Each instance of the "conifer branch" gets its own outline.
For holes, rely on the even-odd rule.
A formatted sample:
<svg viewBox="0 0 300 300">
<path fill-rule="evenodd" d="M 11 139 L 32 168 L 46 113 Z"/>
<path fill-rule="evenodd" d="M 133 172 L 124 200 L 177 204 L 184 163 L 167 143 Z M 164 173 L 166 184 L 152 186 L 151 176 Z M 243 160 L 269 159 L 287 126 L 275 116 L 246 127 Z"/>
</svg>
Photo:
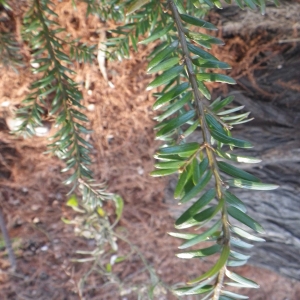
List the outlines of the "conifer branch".
<svg viewBox="0 0 300 300">
<path fill-rule="evenodd" d="M 189 52 L 185 35 L 180 16 L 176 6 L 172 0 L 169 0 L 168 2 L 177 27 L 179 38 L 180 43 L 182 47 L 183 57 L 184 62 L 188 75 L 189 80 L 191 84 L 194 96 L 196 108 L 202 133 L 204 143 L 209 163 L 214 175 L 217 194 L 218 201 L 220 202 L 224 196 L 223 195 L 223 183 L 221 179 L 219 170 L 217 165 L 215 156 L 211 142 L 211 137 L 205 117 L 205 112 L 206 108 L 202 100 L 202 97 L 199 90 L 196 77 Z M 230 239 L 230 235 L 228 219 L 228 215 L 226 209 L 226 205 L 222 205 L 222 220 L 223 234 L 222 245 L 229 245 Z M 223 283 L 225 270 L 225 266 L 220 270 L 217 282 L 214 292 L 213 300 L 218 300 Z"/>
</svg>

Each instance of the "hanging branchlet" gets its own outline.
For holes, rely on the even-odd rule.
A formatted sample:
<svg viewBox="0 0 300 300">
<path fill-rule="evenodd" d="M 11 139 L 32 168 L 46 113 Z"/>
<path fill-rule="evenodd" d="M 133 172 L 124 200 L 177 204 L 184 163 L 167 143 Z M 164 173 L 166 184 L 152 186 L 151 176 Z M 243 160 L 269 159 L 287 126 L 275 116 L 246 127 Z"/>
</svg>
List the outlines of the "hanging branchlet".
<svg viewBox="0 0 300 300">
<path fill-rule="evenodd" d="M 90 46 L 80 43 L 80 40 L 73 40 L 69 37 L 60 35 L 64 30 L 59 25 L 56 20 L 58 16 L 51 8 L 51 2 L 46 0 L 34 0 L 24 19 L 23 37 L 28 43 L 32 51 L 32 70 L 38 79 L 31 84 L 31 92 L 23 102 L 16 115 L 24 121 L 18 129 L 19 134 L 28 135 L 34 135 L 36 126 L 41 126 L 44 118 L 53 120 L 58 131 L 50 138 L 51 142 L 48 146 L 49 152 L 54 154 L 59 158 L 65 161 L 66 167 L 61 171 L 71 173 L 64 183 L 72 186 L 69 195 L 75 191 L 82 196 L 80 200 L 73 193 L 69 198 L 66 204 L 78 213 L 73 220 L 62 218 L 65 223 L 74 225 L 76 234 L 86 238 L 95 240 L 95 250 L 89 253 L 80 253 L 84 256 L 81 261 L 94 261 L 97 265 L 101 256 L 107 260 L 107 252 L 111 253 L 112 257 L 117 255 L 118 245 L 114 233 L 114 228 L 120 220 L 123 209 L 123 199 L 118 195 L 108 192 L 105 184 L 96 183 L 89 167 L 91 163 L 90 151 L 93 147 L 86 139 L 91 132 L 87 127 L 88 117 L 82 112 L 85 108 L 82 104 L 82 95 L 76 83 L 69 75 L 75 74 L 71 69 L 72 60 L 85 63 L 92 63 L 96 46 Z M 108 200 L 115 203 L 115 218 L 107 214 L 104 205 Z M 85 254 L 89 255 L 88 259 Z"/>
<path fill-rule="evenodd" d="M 23 58 L 20 52 L 20 50 L 18 42 L 17 42 L 15 37 L 13 33 L 0 32 L 0 64 L 6 67 L 11 67 L 15 68 L 19 67 L 23 65 Z"/>
<path fill-rule="evenodd" d="M 18 131 L 24 135 L 34 135 L 36 126 L 41 126 L 43 118 L 53 119 L 58 130 L 50 139 L 49 151 L 66 162 L 66 167 L 61 171 L 72 173 L 64 183 L 72 186 L 70 194 L 77 188 L 82 191 L 84 203 L 88 202 L 91 207 L 95 208 L 102 205 L 102 201 L 107 199 L 109 195 L 92 182 L 92 173 L 88 167 L 91 163 L 90 150 L 93 146 L 86 140 L 86 136 L 92 132 L 86 126 L 88 119 L 82 111 L 86 108 L 82 105 L 82 95 L 77 85 L 70 76 L 73 72 L 70 68 L 73 59 L 80 62 L 89 62 L 93 61 L 95 47 L 91 47 L 81 43 L 77 40 L 63 39 L 58 34 L 64 31 L 56 21 L 57 17 L 56 13 L 50 8 L 51 2 L 43 0 L 34 0 L 24 19 L 23 37 L 29 44 L 32 50 L 32 71 L 39 78 L 30 85 L 32 91 L 23 102 L 17 114 L 24 120 Z M 70 55 L 66 54 L 65 47 L 69 49 Z"/>
<path fill-rule="evenodd" d="M 231 192 L 231 187 L 236 187 L 254 190 L 270 190 L 278 187 L 274 185 L 262 183 L 258 178 L 230 163 L 257 163 L 261 161 L 256 158 L 235 154 L 234 148 L 252 148 L 249 142 L 232 137 L 231 130 L 234 126 L 250 121 L 248 112 L 240 112 L 244 107 L 232 107 L 233 97 L 218 98 L 213 101 L 206 82 L 215 82 L 235 84 L 234 80 L 228 76 L 214 71 L 230 69 L 229 65 L 219 60 L 207 51 L 214 45 L 224 45 L 221 40 L 200 30 L 212 31 L 217 29 L 214 25 L 199 18 L 211 7 L 221 7 L 221 3 L 217 0 L 189 1 L 173 0 L 175 1 L 160 1 L 159 15 L 156 16 L 157 30 L 148 30 L 148 37 L 139 43 L 146 44 L 160 39 L 161 43 L 151 54 L 147 72 L 159 74 L 148 86 L 148 90 L 162 87 L 160 92 L 153 94 L 158 98 L 152 108 L 162 111 L 155 119 L 159 122 L 154 128 L 156 132 L 156 139 L 163 141 L 164 145 L 157 151 L 155 157 L 158 161 L 154 166 L 158 169 L 152 172 L 152 176 L 165 176 L 179 172 L 178 182 L 173 195 L 181 204 L 196 200 L 175 222 L 175 228 L 180 229 L 195 227 L 196 234 L 176 232 L 169 234 L 186 241 L 178 248 L 185 251 L 177 254 L 178 257 L 188 259 L 214 255 L 218 258 L 212 268 L 198 277 L 189 281 L 186 287 L 178 288 L 174 291 L 178 296 L 200 294 L 206 299 L 241 299 L 246 297 L 227 290 L 227 286 L 258 288 L 256 283 L 233 272 L 229 268 L 245 264 L 250 256 L 240 253 L 239 249 L 253 246 L 244 240 L 263 241 L 261 237 L 256 236 L 233 224 L 238 222 L 258 233 L 263 233 L 262 227 L 247 214 L 245 204 Z M 128 5 L 127 13 L 133 18 L 142 14 L 145 19 L 148 9 L 153 9 L 158 2 L 137 0 Z M 254 10 L 258 5 L 264 14 L 265 0 L 236 1 L 240 7 L 248 6 Z M 186 141 L 194 138 L 190 135 L 198 129 L 202 131 L 202 142 Z M 129 24 L 127 29 L 131 30 L 135 25 Z M 116 34 L 125 35 L 120 29 Z M 184 250 L 196 246 L 195 250 Z M 128 57 L 129 50 L 123 55 Z M 203 248 L 196 248 L 201 243 Z M 113 44 L 116 38 L 109 42 Z"/>
<path fill-rule="evenodd" d="M 66 160 L 67 166 L 63 171 L 68 171 L 73 170 L 72 174 L 64 183 L 73 185 L 72 191 L 78 186 L 78 180 L 91 179 L 91 172 L 87 167 L 91 162 L 88 149 L 92 147 L 82 136 L 90 132 L 81 122 L 88 122 L 87 117 L 78 110 L 84 108 L 81 104 L 82 96 L 75 83 L 66 73 L 74 73 L 67 66 L 71 64 L 71 60 L 64 52 L 62 42 L 56 38 L 57 33 L 62 31 L 57 22 L 53 20 L 57 17 L 56 13 L 48 6 L 48 1 L 34 0 L 32 6 L 24 19 L 25 27 L 25 35 L 33 50 L 33 72 L 41 75 L 39 80 L 35 81 L 31 86 L 32 92 L 23 102 L 24 106 L 20 109 L 19 113 L 25 116 L 20 131 L 27 131 L 31 135 L 34 131 L 34 127 L 41 124 L 41 116 L 48 111 L 49 116 L 55 119 L 56 126 L 60 128 L 56 134 L 52 137 L 53 141 L 49 146 L 51 151 L 60 158 Z"/>
</svg>

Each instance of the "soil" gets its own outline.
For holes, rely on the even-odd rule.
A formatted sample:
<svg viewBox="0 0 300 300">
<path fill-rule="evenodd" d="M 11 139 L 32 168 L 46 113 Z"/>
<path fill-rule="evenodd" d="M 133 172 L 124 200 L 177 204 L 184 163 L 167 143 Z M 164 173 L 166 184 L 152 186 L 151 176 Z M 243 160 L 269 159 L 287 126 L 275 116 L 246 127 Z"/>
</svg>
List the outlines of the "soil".
<svg viewBox="0 0 300 300">
<path fill-rule="evenodd" d="M 0 299 L 18 300 L 29 299 L 39 300 L 80 299 L 124 299 L 133 300 L 138 298 L 133 288 L 144 289 L 143 282 L 151 282 L 138 253 L 131 255 L 126 261 L 114 266 L 113 270 L 124 280 L 125 286 L 121 291 L 131 289 L 121 297 L 118 284 L 103 285 L 108 280 L 100 274 L 93 273 L 89 276 L 84 287 L 80 289 L 80 279 L 92 268 L 90 263 L 79 264 L 72 261 L 76 254 L 76 250 L 93 250 L 93 242 L 76 236 L 73 227 L 62 222 L 61 217 L 70 218 L 75 214 L 66 204 L 68 188 L 61 183 L 66 177 L 60 171 L 64 164 L 56 158 L 44 153 L 48 142 L 46 137 L 35 137 L 28 139 L 17 138 L 8 131 L 4 114 L 0 121 L 0 203 L 17 258 L 17 273 L 11 272 L 5 246 L 1 245 L 0 260 Z M 149 177 L 154 162 L 153 155 L 159 144 L 154 139 L 153 122 L 154 113 L 151 107 L 155 99 L 145 90 L 152 77 L 145 74 L 147 56 L 152 49 L 140 46 L 138 53 L 131 52 L 131 59 L 120 62 L 108 62 L 107 67 L 108 78 L 113 83 L 114 88 L 109 85 L 99 70 L 96 59 L 93 65 L 75 65 L 76 76 L 74 78 L 79 84 L 84 97 L 84 103 L 89 109 L 87 113 L 93 133 L 88 137 L 94 146 L 93 157 L 93 169 L 97 182 L 106 181 L 109 190 L 120 194 L 125 202 L 124 212 L 119 225 L 148 261 L 162 281 L 169 285 L 180 282 L 184 282 L 208 268 L 207 261 L 184 261 L 175 257 L 179 241 L 166 234 L 173 229 L 174 220 L 170 211 L 170 204 L 166 203 L 165 192 L 168 180 Z M 250 266 L 240 268 L 239 273 L 260 283 L 261 289 L 244 291 L 252 300 L 298 300 L 300 293 L 300 282 L 286 278 L 266 269 Z M 73 10 L 70 1 L 58 1 L 55 10 L 60 16 L 60 22 L 74 38 L 82 37 L 85 42 L 98 43 L 99 30 L 109 27 L 95 18 L 85 19 L 85 4 L 78 5 L 77 10 Z M 29 91 L 29 84 L 34 78 L 28 68 L 30 58 L 23 44 L 25 66 L 18 69 L 18 73 L 10 69 L 1 69 L 0 82 L 0 104 L 9 103 L 17 106 Z M 242 43 L 237 36 L 227 38 L 227 47 L 234 47 L 240 49 Z M 161 287 L 154 299 L 173 299 L 172 295 Z M 266 50 L 283 52 L 285 45 L 280 48 L 275 42 L 265 44 Z M 250 55 L 258 55 L 249 52 L 252 44 L 243 43 L 242 47 Z M 121 241 L 119 247 L 123 253 L 129 252 L 128 246 Z M 247 62 L 254 71 L 255 62 L 248 57 Z M 235 69 L 233 75 L 241 79 L 241 74 Z M 255 38 L 264 43 L 264 34 Z M 254 88 L 256 93 L 260 93 L 260 89 Z M 221 52 L 216 54 L 221 58 Z M 246 84 L 241 82 L 240 87 Z"/>
</svg>

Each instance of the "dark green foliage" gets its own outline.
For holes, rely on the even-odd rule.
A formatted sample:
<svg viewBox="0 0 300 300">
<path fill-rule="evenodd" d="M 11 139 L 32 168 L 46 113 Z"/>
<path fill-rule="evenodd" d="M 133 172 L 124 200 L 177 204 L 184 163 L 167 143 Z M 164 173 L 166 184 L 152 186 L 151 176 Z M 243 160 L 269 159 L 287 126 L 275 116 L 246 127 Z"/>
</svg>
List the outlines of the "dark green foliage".
<svg viewBox="0 0 300 300">
<path fill-rule="evenodd" d="M 5 66 L 15 67 L 14 68 L 22 65 L 22 57 L 19 51 L 19 46 L 16 40 L 14 35 L 12 33 L 0 32 L 0 63 Z"/>
<path fill-rule="evenodd" d="M 229 186 L 260 190 L 273 189 L 277 186 L 261 183 L 258 178 L 230 163 L 235 162 L 258 163 L 260 159 L 237 155 L 233 152 L 234 148 L 249 148 L 253 146 L 248 142 L 231 136 L 232 126 L 250 121 L 248 112 L 239 112 L 243 107 L 229 107 L 234 97 L 217 98 L 208 107 L 202 96 L 210 100 L 211 96 L 204 82 L 216 82 L 235 84 L 234 80 L 226 75 L 217 73 L 217 69 L 230 69 L 229 65 L 217 59 L 204 49 L 210 49 L 212 44 L 223 45 L 222 41 L 205 33 L 200 33 L 200 29 L 216 30 L 215 26 L 207 22 L 194 13 L 207 5 L 221 7 L 221 3 L 217 0 L 197 1 L 177 1 L 161 2 L 161 6 L 168 9 L 168 19 L 163 15 L 156 17 L 156 30 L 149 29 L 147 38 L 141 43 L 148 43 L 160 39 L 162 44 L 150 56 L 148 72 L 152 73 L 159 72 L 158 76 L 149 84 L 148 89 L 164 86 L 162 92 L 157 93 L 157 99 L 152 108 L 163 111 L 155 119 L 159 122 L 155 127 L 157 139 L 164 141 L 165 145 L 157 151 L 155 158 L 160 161 L 155 166 L 159 170 L 151 172 L 153 176 L 164 176 L 178 172 L 180 177 L 173 196 L 183 203 L 197 199 L 175 222 L 177 230 L 192 227 L 203 228 L 204 224 L 208 229 L 197 234 L 172 233 L 170 235 L 187 240 L 178 248 L 185 249 L 209 241 L 214 244 L 202 249 L 179 253 L 178 257 L 189 258 L 219 254 L 219 259 L 209 271 L 190 282 L 192 286 L 176 289 L 176 295 L 204 294 L 215 299 L 242 299 L 246 297 L 226 291 L 222 286 L 224 275 L 234 281 L 231 285 L 242 287 L 259 287 L 256 283 L 229 271 L 228 267 L 243 265 L 250 257 L 235 251 L 231 247 L 248 248 L 253 246 L 241 239 L 245 238 L 255 241 L 264 240 L 230 224 L 231 217 L 261 234 L 263 228 L 247 214 L 243 202 L 227 190 Z M 131 14 L 131 19 L 143 12 L 143 18 L 151 18 L 152 14 L 147 9 L 156 5 L 156 1 L 147 1 L 147 4 Z M 198 128 L 203 132 L 203 143 L 185 142 L 185 132 L 189 135 Z M 240 5 L 246 5 L 254 9 L 259 5 L 264 12 L 265 1 L 239 1 Z M 216 187 L 207 189 L 210 182 Z M 143 1 L 137 1 L 141 6 Z M 178 34 L 172 34 L 176 29 Z M 209 223 L 213 218 L 214 224 Z"/>
<path fill-rule="evenodd" d="M 84 124 L 89 120 L 80 110 L 84 108 L 81 103 L 82 96 L 77 87 L 77 84 L 67 75 L 74 72 L 69 67 L 71 64 L 71 60 L 68 55 L 64 52 L 63 43 L 57 36 L 57 32 L 62 31 L 58 23 L 48 16 L 56 17 L 56 13 L 51 9 L 47 1 L 34 0 L 24 19 L 24 37 L 30 44 L 31 48 L 35 50 L 33 55 L 34 59 L 34 64 L 39 67 L 34 68 L 34 73 L 43 75 L 36 81 L 31 86 L 32 91 L 23 102 L 23 106 L 19 111 L 20 114 L 27 116 L 20 128 L 20 132 L 34 133 L 34 128 L 41 124 L 41 115 L 46 113 L 47 109 L 49 116 L 54 118 L 56 122 L 56 126 L 60 128 L 52 138 L 52 142 L 49 146 L 49 150 L 62 159 L 66 161 L 67 167 L 62 171 L 72 171 L 71 175 L 64 183 L 73 185 L 72 191 L 78 186 L 79 180 L 84 181 L 91 179 L 92 175 L 87 166 L 91 163 L 89 156 L 89 149 L 93 146 L 86 141 L 84 137 L 89 131 Z M 71 51 L 73 55 L 77 60 L 81 59 L 86 61 L 86 47 L 82 46 L 76 49 L 73 41 L 71 44 Z"/>
<path fill-rule="evenodd" d="M 41 126 L 43 117 L 47 117 L 53 119 L 58 130 L 51 138 L 49 146 L 49 151 L 65 161 L 67 166 L 61 171 L 69 174 L 64 183 L 72 185 L 70 193 L 79 188 L 83 195 L 82 200 L 95 208 L 100 205 L 102 200 L 110 199 L 112 196 L 92 182 L 92 173 L 88 167 L 91 163 L 90 150 L 93 146 L 85 139 L 90 132 L 88 125 L 88 119 L 83 112 L 85 108 L 82 104 L 82 95 L 76 84 L 70 76 L 73 72 L 71 68 L 73 59 L 79 62 L 93 62 L 95 46 L 89 46 L 61 35 L 64 31 L 56 21 L 57 16 L 53 9 L 51 1 L 41 0 L 33 0 L 24 18 L 23 37 L 28 43 L 33 52 L 32 72 L 39 75 L 38 79 L 31 84 L 31 92 L 23 102 L 17 114 L 23 118 L 23 122 L 18 131 L 22 135 L 34 135 L 36 126 Z M 69 54 L 64 50 L 69 47 Z"/>
</svg>

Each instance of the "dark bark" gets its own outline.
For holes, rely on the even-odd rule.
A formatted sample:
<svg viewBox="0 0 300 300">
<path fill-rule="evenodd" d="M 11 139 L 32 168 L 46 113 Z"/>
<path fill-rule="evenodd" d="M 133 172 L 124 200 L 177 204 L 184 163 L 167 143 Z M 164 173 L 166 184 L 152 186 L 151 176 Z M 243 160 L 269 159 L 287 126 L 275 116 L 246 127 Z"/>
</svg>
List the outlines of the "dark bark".
<svg viewBox="0 0 300 300">
<path fill-rule="evenodd" d="M 221 18 L 222 33 L 224 37 L 239 35 L 249 35 L 254 34 L 261 30 L 265 31 L 266 30 L 273 33 L 280 32 L 280 36 L 278 36 L 278 40 L 283 40 L 289 38 L 288 34 L 293 34 L 293 31 L 300 29 L 299 19 L 300 17 L 300 1 L 296 0 L 280 0 L 281 5 L 277 7 L 272 3 L 268 2 L 265 15 L 261 15 L 258 10 L 254 11 L 249 9 L 242 10 L 237 6 L 231 5 L 227 5 L 221 10 L 214 10 Z"/>
</svg>

